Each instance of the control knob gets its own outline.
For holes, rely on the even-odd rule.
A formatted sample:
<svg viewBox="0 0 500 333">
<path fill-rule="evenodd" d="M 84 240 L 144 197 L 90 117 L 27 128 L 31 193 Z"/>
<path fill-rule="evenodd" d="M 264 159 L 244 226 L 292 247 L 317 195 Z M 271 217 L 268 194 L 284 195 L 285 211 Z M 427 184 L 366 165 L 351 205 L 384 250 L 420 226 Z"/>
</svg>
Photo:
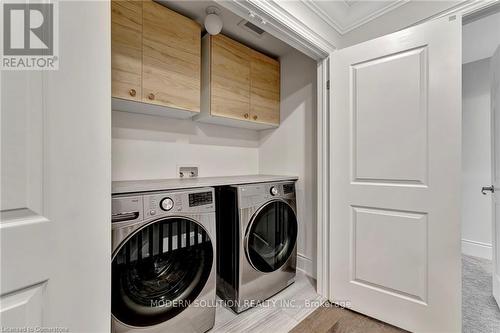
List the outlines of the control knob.
<svg viewBox="0 0 500 333">
<path fill-rule="evenodd" d="M 165 211 L 168 211 L 172 209 L 174 205 L 174 201 L 170 198 L 168 197 L 161 199 L 160 205 L 161 209 Z"/>
<path fill-rule="evenodd" d="M 276 196 L 278 193 L 278 191 L 273 185 L 270 189 L 270 193 L 272 196 Z"/>
</svg>

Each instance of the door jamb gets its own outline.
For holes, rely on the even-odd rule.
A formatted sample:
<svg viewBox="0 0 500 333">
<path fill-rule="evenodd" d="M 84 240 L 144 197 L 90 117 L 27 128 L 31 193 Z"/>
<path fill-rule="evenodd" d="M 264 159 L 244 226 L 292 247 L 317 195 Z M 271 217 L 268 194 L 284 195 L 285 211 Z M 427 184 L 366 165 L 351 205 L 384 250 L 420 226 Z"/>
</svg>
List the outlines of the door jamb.
<svg viewBox="0 0 500 333">
<path fill-rule="evenodd" d="M 331 86 L 330 79 L 330 57 L 318 62 L 317 79 L 317 180 L 317 250 L 316 263 L 317 293 L 325 297 L 329 296 L 329 245 L 330 225 L 328 222 L 330 219 L 330 144 L 329 146 L 330 130 L 329 126 L 330 122 L 329 115 L 330 104 L 329 87 Z"/>
</svg>

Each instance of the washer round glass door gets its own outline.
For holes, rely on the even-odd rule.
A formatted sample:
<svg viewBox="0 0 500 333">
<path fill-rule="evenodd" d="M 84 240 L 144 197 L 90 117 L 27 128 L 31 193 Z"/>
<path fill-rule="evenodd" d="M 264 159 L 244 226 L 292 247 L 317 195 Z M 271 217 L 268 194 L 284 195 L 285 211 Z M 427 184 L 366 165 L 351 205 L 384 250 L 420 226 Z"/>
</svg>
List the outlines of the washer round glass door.
<svg viewBox="0 0 500 333">
<path fill-rule="evenodd" d="M 185 309 L 200 294 L 210 275 L 213 261 L 213 250 L 211 241 L 205 229 L 193 220 L 182 218 L 165 218 L 156 221 L 134 232 L 132 236 L 128 238 L 115 255 L 112 262 L 112 313 L 116 319 L 129 326 L 143 327 L 157 324 L 173 318 Z"/>
<path fill-rule="evenodd" d="M 296 216 L 292 208 L 285 202 L 281 200 L 275 200 L 267 203 L 256 212 L 247 229 L 246 238 L 246 250 L 247 258 L 252 266 L 257 270 L 263 272 L 272 272 L 282 267 L 286 262 L 293 252 L 296 241 L 298 228 Z"/>
</svg>

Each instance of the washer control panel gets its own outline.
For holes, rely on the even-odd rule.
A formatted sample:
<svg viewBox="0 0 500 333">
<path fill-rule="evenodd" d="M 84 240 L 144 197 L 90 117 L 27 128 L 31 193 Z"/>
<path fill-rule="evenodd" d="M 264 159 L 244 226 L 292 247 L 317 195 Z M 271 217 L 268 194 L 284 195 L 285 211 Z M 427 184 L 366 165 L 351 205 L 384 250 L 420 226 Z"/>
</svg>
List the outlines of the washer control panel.
<svg viewBox="0 0 500 333">
<path fill-rule="evenodd" d="M 215 211 L 214 196 L 214 190 L 211 188 L 198 188 L 198 189 L 161 192 L 149 194 L 143 196 L 144 208 L 144 218 L 157 217 L 168 215 L 174 215 L 182 213 L 199 213 Z"/>
<path fill-rule="evenodd" d="M 210 187 L 199 188 L 182 190 L 162 191 L 146 193 L 139 193 L 115 195 L 112 199 L 112 222 L 121 225 L 151 218 L 156 218 L 164 216 L 172 216 L 186 214 L 194 214 L 211 213 L 215 212 L 214 189 Z"/>
<path fill-rule="evenodd" d="M 134 195 L 125 197 L 112 198 L 112 223 L 126 223 L 141 220 L 143 219 L 143 201 L 141 196 Z"/>
</svg>

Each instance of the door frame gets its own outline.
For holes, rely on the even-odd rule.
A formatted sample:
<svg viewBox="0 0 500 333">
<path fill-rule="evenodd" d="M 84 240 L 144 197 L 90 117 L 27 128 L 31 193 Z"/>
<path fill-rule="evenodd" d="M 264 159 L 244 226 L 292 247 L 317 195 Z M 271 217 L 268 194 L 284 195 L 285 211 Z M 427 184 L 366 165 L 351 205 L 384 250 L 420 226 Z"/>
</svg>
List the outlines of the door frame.
<svg viewBox="0 0 500 333">
<path fill-rule="evenodd" d="M 500 305 L 500 283 L 497 272 L 498 272 L 497 258 L 498 250 L 497 236 L 499 232 L 497 220 L 497 208 L 496 199 L 494 193 L 491 193 L 492 213 L 492 219 L 491 223 L 492 231 L 492 279 L 493 297 L 499 307 Z M 493 187 L 496 183 L 497 173 L 496 167 L 497 161 L 495 129 L 496 127 L 496 120 L 495 111 L 493 107 L 494 98 L 492 94 L 490 102 L 491 137 L 491 183 Z M 492 57 L 494 57 L 499 50 L 500 46 L 498 46 Z M 492 82 L 490 84 L 491 93 L 494 93 Z"/>
<path fill-rule="evenodd" d="M 274 36 L 311 57 L 317 61 L 317 244 L 316 267 L 317 292 L 324 297 L 328 297 L 330 289 L 329 278 L 329 240 L 330 226 L 332 219 L 330 208 L 331 181 L 329 176 L 331 170 L 330 141 L 329 115 L 330 111 L 329 88 L 329 79 L 330 53 L 334 52 L 338 47 L 325 39 L 320 35 L 279 5 L 278 0 L 273 0 L 264 2 L 256 0 L 238 1 L 215 0 L 219 5 L 242 17 L 249 16 L 253 23 Z M 467 0 L 447 10 L 428 17 L 405 28 L 453 14 L 458 15 L 461 19 L 479 11 L 498 4 L 500 0 L 478 2 Z"/>
</svg>

